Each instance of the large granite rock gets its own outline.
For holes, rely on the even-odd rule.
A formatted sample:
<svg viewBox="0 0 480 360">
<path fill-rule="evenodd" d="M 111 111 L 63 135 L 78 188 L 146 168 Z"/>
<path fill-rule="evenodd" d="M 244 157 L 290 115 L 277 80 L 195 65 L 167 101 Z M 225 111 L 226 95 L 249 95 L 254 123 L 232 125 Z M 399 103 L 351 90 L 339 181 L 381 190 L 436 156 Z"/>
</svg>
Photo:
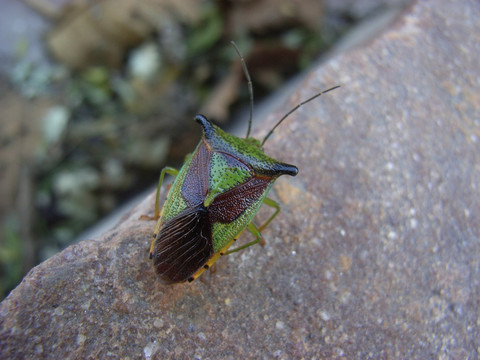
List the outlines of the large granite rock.
<svg viewBox="0 0 480 360">
<path fill-rule="evenodd" d="M 33 269 L 0 306 L 0 358 L 159 358 L 219 358 L 472 359 L 479 358 L 480 310 L 480 60 L 480 4 L 473 1 L 420 1 L 406 12 L 389 30 L 365 45 L 336 56 L 310 74 L 307 80 L 292 94 L 291 101 L 266 119 L 261 128 L 264 134 L 281 114 L 316 91 L 341 82 L 343 87 L 298 110 L 275 134 L 265 147 L 268 154 L 299 166 L 300 173 L 296 178 L 281 178 L 270 195 L 281 202 L 284 210 L 264 233 L 267 243 L 264 248 L 257 246 L 219 260 L 216 273 L 207 273 L 194 283 L 164 286 L 156 279 L 147 255 L 153 224 L 138 217 L 153 210 L 153 195 L 124 217 L 121 223 L 98 240 L 80 242 Z"/>
</svg>

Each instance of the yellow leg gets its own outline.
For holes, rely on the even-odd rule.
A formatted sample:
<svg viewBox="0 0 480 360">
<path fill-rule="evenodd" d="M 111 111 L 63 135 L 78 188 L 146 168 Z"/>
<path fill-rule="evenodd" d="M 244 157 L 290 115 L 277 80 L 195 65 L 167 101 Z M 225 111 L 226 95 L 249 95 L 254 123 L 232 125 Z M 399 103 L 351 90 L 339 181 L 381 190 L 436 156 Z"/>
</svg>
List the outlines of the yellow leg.
<svg viewBox="0 0 480 360">
<path fill-rule="evenodd" d="M 219 253 L 213 254 L 215 255 L 211 257 L 203 267 L 196 271 L 196 273 L 191 276 L 188 280 L 188 282 L 190 282 L 194 280 L 200 276 L 203 272 L 213 266 L 213 265 L 218 259 L 221 255 L 220 251 Z"/>
</svg>

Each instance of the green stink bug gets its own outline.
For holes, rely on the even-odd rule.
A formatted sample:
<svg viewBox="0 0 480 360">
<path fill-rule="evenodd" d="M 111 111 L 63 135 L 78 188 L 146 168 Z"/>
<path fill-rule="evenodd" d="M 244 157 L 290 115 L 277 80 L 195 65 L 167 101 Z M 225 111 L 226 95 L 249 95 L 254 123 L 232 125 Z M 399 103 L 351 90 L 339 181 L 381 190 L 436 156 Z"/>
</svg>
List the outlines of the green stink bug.
<svg viewBox="0 0 480 360">
<path fill-rule="evenodd" d="M 251 80 L 243 58 L 235 44 L 232 42 L 241 60 L 244 72 L 248 82 L 250 97 L 250 115 L 246 139 L 239 138 L 223 131 L 202 115 L 196 115 L 195 120 L 202 126 L 203 134 L 200 142 L 179 171 L 168 166 L 162 170 L 157 188 L 154 217 L 157 221 L 150 250 L 150 255 L 156 272 L 165 283 L 174 283 L 193 280 L 212 265 L 220 256 L 241 250 L 262 240 L 261 232 L 281 210 L 275 201 L 266 197 L 275 180 L 282 175 L 296 176 L 299 168 L 274 159 L 264 154 L 262 148 L 265 142 L 281 122 L 300 106 L 337 87 L 321 92 L 299 104 L 282 117 L 261 142 L 249 136 L 252 122 L 253 102 L 253 93 Z M 166 172 L 176 177 L 160 212 L 159 210 L 159 192 Z M 257 227 L 252 220 L 262 204 L 270 205 L 276 210 L 262 226 Z M 255 240 L 233 250 L 227 251 L 232 244 L 246 228 L 255 236 Z"/>
</svg>

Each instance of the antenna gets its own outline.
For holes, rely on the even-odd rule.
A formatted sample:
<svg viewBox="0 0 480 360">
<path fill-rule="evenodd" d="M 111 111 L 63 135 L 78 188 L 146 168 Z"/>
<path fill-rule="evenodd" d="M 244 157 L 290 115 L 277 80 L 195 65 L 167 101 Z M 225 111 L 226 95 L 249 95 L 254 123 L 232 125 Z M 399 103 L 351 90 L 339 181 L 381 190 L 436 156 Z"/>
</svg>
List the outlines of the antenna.
<svg viewBox="0 0 480 360">
<path fill-rule="evenodd" d="M 251 79 L 247 68 L 246 63 L 239 49 L 234 41 L 231 41 L 231 43 L 235 49 L 235 50 L 240 58 L 240 59 L 246 79 L 247 79 L 248 89 L 250 96 L 250 114 L 248 123 L 248 127 L 246 137 L 247 139 L 250 135 L 252 125 L 253 109 L 253 88 Z"/>
<path fill-rule="evenodd" d="M 272 135 L 275 129 L 290 115 L 302 106 L 309 102 L 326 93 L 336 89 L 340 87 L 340 85 L 338 85 L 318 93 L 304 101 L 298 104 L 284 115 L 276 124 L 267 134 L 264 138 L 261 144 L 261 146 L 263 146 L 268 138 Z"/>
</svg>

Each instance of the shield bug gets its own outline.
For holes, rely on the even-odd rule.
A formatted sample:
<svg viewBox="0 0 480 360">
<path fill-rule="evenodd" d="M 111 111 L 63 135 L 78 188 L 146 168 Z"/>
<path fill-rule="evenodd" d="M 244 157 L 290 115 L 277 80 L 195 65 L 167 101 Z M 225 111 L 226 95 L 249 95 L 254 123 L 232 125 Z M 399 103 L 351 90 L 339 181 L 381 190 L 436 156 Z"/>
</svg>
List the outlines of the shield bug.
<svg viewBox="0 0 480 360">
<path fill-rule="evenodd" d="M 202 115 L 196 115 L 195 119 L 202 127 L 203 135 L 195 150 L 188 156 L 180 171 L 168 166 L 161 171 L 156 196 L 154 217 L 157 221 L 150 250 L 150 255 L 156 272 L 165 283 L 174 283 L 193 280 L 217 261 L 220 256 L 238 251 L 260 242 L 262 238 L 261 231 L 273 220 L 280 210 L 279 204 L 267 197 L 268 192 L 277 178 L 282 175 L 296 176 L 298 172 L 298 168 L 267 156 L 263 151 L 263 145 L 277 127 L 293 112 L 301 106 L 319 96 L 338 87 L 333 87 L 314 96 L 299 104 L 283 116 L 261 141 L 250 137 L 253 108 L 253 93 L 251 80 L 244 60 L 235 44 L 231 42 L 240 58 L 247 81 L 250 95 L 250 114 L 246 138 L 240 138 L 223 131 Z M 166 172 L 176 177 L 160 212 L 159 210 L 159 193 Z M 252 220 L 262 204 L 273 207 L 275 211 L 263 225 L 257 227 Z M 253 241 L 232 250 L 228 250 L 232 244 L 246 228 L 256 237 Z"/>
</svg>

